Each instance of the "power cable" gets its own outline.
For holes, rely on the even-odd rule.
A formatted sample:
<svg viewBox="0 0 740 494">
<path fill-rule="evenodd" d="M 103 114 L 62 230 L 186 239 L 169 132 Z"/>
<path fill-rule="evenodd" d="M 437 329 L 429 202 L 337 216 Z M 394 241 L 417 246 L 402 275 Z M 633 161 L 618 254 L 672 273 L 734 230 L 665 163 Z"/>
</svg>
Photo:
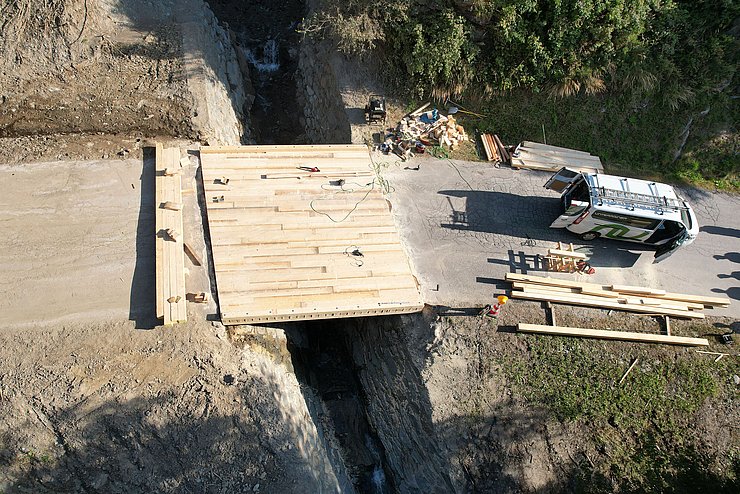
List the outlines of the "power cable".
<svg viewBox="0 0 740 494">
<path fill-rule="evenodd" d="M 471 191 L 475 191 L 471 185 L 463 176 L 457 166 L 449 159 L 445 160 L 454 168 L 460 177 L 467 185 Z"/>
</svg>

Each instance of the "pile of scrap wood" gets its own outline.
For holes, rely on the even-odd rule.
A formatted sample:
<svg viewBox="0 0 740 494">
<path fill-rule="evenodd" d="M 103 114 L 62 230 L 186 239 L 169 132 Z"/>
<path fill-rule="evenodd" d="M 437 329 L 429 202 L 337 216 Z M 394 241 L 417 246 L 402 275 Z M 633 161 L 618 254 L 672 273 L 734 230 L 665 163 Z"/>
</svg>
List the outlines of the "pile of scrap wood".
<svg viewBox="0 0 740 494">
<path fill-rule="evenodd" d="M 510 164 L 511 156 L 509 150 L 504 146 L 498 135 L 493 135 L 483 133 L 480 137 L 488 161 L 492 161 L 497 163 L 506 164 Z"/>
<path fill-rule="evenodd" d="M 441 115 L 437 109 L 427 110 L 431 103 L 427 103 L 418 109 L 408 114 L 402 118 L 397 127 L 384 136 L 384 141 L 379 145 L 379 149 L 386 154 L 392 152 L 404 159 L 411 157 L 413 152 L 422 153 L 426 146 L 433 145 L 445 146 L 454 150 L 460 143 L 469 139 L 465 130 L 452 115 Z"/>
<path fill-rule="evenodd" d="M 591 155 L 587 152 L 526 141 L 516 147 L 511 157 L 511 167 L 516 168 L 522 168 L 556 172 L 565 167 L 578 171 L 589 173 L 603 173 L 604 169 L 599 157 Z"/>
<path fill-rule="evenodd" d="M 624 311 L 644 314 L 661 315 L 690 319 L 702 319 L 706 316 L 700 311 L 707 307 L 727 307 L 731 301 L 725 297 L 714 297 L 674 293 L 670 293 L 663 290 L 636 286 L 596 284 L 514 273 L 506 273 L 506 280 L 513 283 L 512 298 L 517 298 Z"/>
</svg>

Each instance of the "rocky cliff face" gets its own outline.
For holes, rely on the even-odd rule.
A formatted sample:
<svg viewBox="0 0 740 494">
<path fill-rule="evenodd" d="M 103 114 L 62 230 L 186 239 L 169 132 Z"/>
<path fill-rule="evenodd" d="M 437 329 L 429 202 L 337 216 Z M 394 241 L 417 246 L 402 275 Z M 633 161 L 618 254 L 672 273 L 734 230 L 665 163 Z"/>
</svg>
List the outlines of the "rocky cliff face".
<svg viewBox="0 0 740 494">
<path fill-rule="evenodd" d="M 319 144 L 339 144 L 351 142 L 351 132 L 349 123 L 338 87 L 333 69 L 329 61 L 329 48 L 321 43 L 317 43 L 305 37 L 300 46 L 298 69 L 296 73 L 296 77 L 299 107 L 303 109 L 300 119 L 309 142 Z"/>
<path fill-rule="evenodd" d="M 410 493 L 452 493 L 461 491 L 451 477 L 454 466 L 450 464 L 449 453 L 437 434 L 428 391 L 423 381 L 418 359 L 414 358 L 409 349 L 419 344 L 413 340 L 413 336 L 423 334 L 418 329 L 430 326 L 422 315 L 356 319 L 344 331 L 366 396 L 368 419 L 375 430 L 384 447 L 388 464 L 399 492 Z"/>
</svg>

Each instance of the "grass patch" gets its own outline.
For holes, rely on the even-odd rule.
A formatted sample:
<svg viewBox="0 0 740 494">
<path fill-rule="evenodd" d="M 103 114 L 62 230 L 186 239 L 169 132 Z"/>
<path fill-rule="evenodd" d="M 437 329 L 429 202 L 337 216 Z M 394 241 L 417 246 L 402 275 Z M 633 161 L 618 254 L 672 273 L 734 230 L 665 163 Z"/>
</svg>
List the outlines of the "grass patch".
<svg viewBox="0 0 740 494">
<path fill-rule="evenodd" d="M 598 474 L 615 480 L 620 486 L 620 492 L 699 492 L 698 487 L 711 486 L 715 492 L 737 486 L 738 457 L 718 459 L 726 468 L 719 474 L 707 468 L 717 462 L 698 446 L 694 434 L 696 413 L 708 399 L 734 399 L 737 392 L 729 377 L 740 372 L 736 359 L 724 359 L 716 363 L 710 358 L 703 358 L 693 353 L 678 353 L 642 345 L 623 345 L 629 352 L 619 353 L 613 343 L 552 337 L 528 337 L 529 354 L 527 358 L 509 358 L 503 366 L 515 392 L 531 403 L 544 407 L 558 420 L 580 422 L 594 432 L 598 450 L 604 453 L 605 463 L 595 466 Z M 630 356 L 640 358 L 639 362 L 621 386 L 618 382 L 630 364 Z"/>
<path fill-rule="evenodd" d="M 521 90 L 504 94 L 492 98 L 475 110 L 490 116 L 475 123 L 481 130 L 499 134 L 507 145 L 530 140 L 587 151 L 600 157 L 608 173 L 621 174 L 670 182 L 685 182 L 732 191 L 740 191 L 740 157 L 740 135 L 737 131 L 737 103 L 724 96 L 716 96 L 714 100 L 698 103 L 691 107 L 675 110 L 663 104 L 638 100 L 622 94 L 579 95 L 567 98 L 552 98 L 545 94 Z M 674 161 L 676 151 L 680 145 L 687 122 L 693 117 L 691 128 L 681 159 Z M 707 106 L 711 109 L 705 116 L 697 116 Z"/>
</svg>

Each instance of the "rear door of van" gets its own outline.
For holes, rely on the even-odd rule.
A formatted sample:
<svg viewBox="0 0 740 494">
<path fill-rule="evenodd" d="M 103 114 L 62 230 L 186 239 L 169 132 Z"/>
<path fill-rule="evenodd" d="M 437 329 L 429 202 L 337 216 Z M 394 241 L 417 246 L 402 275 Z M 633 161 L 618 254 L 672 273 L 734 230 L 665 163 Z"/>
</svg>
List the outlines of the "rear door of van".
<svg viewBox="0 0 740 494">
<path fill-rule="evenodd" d="M 582 177 L 581 172 L 575 171 L 564 167 L 557 172 L 548 180 L 544 186 L 547 189 L 553 190 L 562 194 L 570 187 Z"/>
<path fill-rule="evenodd" d="M 544 186 L 545 188 L 559 192 L 564 196 L 572 189 L 574 185 L 583 180 L 582 173 L 563 167 L 548 180 Z M 573 223 L 582 213 L 588 209 L 590 203 L 584 203 L 573 201 L 569 207 L 564 204 L 565 211 L 549 226 L 552 228 L 565 228 Z"/>
</svg>

